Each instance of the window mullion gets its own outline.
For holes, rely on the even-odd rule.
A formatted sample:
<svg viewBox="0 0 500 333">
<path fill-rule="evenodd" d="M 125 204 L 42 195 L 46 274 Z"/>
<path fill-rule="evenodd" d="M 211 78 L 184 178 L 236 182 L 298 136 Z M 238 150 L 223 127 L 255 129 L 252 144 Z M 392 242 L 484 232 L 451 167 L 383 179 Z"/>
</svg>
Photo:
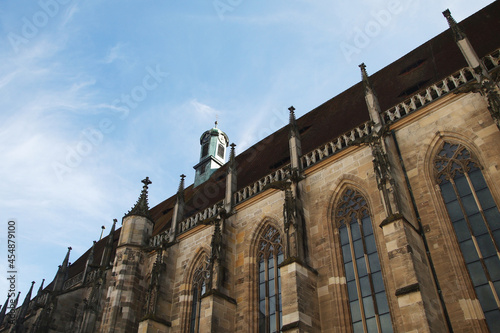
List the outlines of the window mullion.
<svg viewBox="0 0 500 333">
<path fill-rule="evenodd" d="M 365 240 L 364 232 L 361 220 L 360 220 L 358 216 L 357 220 L 360 230 L 361 237 L 363 248 L 363 252 L 366 268 L 367 266 L 367 273 L 370 286 L 371 295 L 374 307 L 375 317 L 378 331 L 380 332 L 382 331 L 380 321 L 377 300 L 376 302 L 374 287 L 372 279 L 371 270 L 371 269 L 368 258 L 367 252 L 367 248 Z"/>
<path fill-rule="evenodd" d="M 348 234 L 350 248 L 353 266 L 353 270 L 354 272 L 357 291 L 358 295 L 358 299 L 360 310 L 362 321 L 364 332 L 367 332 L 367 327 L 363 302 L 359 277 L 356 260 L 356 257 L 354 249 L 354 244 L 353 242 L 351 230 L 350 223 L 345 223 Z"/>
<path fill-rule="evenodd" d="M 266 315 L 265 313 L 266 332 L 270 331 L 270 311 L 269 290 L 269 274 L 268 257 L 269 253 L 264 254 L 265 274 L 265 307 Z"/>
<path fill-rule="evenodd" d="M 492 278 L 486 265 L 480 248 L 476 238 L 474 234 L 468 217 L 464 207 L 459 193 L 455 183 L 451 178 L 449 183 L 451 183 L 455 192 L 459 204 L 466 222 L 467 227 L 469 231 L 475 248 L 479 258 L 480 263 L 489 285 L 498 307 L 500 307 L 500 301 L 499 297 L 496 292 L 496 290 L 492 282 Z M 477 198 L 475 192 L 466 174 L 465 174 L 470 187 L 477 204 L 478 202 Z M 480 208 L 479 204 L 477 208 Z M 482 212 L 482 209 L 479 210 Z M 492 237 L 492 235 L 489 236 Z"/>
<path fill-rule="evenodd" d="M 469 177 L 468 173 L 464 173 L 472 194 L 477 205 L 486 227 L 489 236 L 492 241 L 496 251 L 498 259 L 500 259 L 499 249 L 487 220 L 482 207 L 478 198 L 472 182 Z M 500 309 L 500 300 L 499 296 L 496 291 L 496 289 L 492 281 L 492 279 L 481 252 L 478 250 L 481 263 L 493 295 L 498 306 Z"/>
<path fill-rule="evenodd" d="M 492 240 L 497 253 L 497 255 L 500 260 L 500 253 L 499 246 L 495 240 L 491 229 L 480 202 L 477 196 L 477 194 L 472 183 L 472 182 L 469 177 L 468 173 L 465 173 L 465 176 L 471 190 L 473 196 L 478 207 L 480 213 L 485 223 L 486 228 L 489 235 Z"/>
<path fill-rule="evenodd" d="M 482 259 L 482 255 L 475 236 L 472 229 L 469 219 L 469 218 L 463 205 L 460 194 L 453 179 L 449 178 L 451 179 L 449 180 L 452 185 L 454 191 L 457 198 L 457 201 L 460 207 L 463 216 L 466 223 L 467 228 L 471 236 L 471 238 L 478 254 L 479 258 Z"/>
<path fill-rule="evenodd" d="M 280 292 L 278 284 L 278 262 L 277 264 L 278 256 L 278 252 L 276 249 L 276 253 L 275 253 L 273 258 L 274 262 L 274 274 L 275 294 L 275 300 L 276 328 L 279 333 L 280 330 L 280 316 L 279 307 L 280 297 L 279 292 Z"/>
<path fill-rule="evenodd" d="M 196 300 L 197 304 L 197 313 L 196 317 L 195 322 L 196 327 L 195 332 L 199 332 L 200 317 L 201 311 L 201 285 L 200 288 L 198 290 L 198 299 Z"/>
</svg>

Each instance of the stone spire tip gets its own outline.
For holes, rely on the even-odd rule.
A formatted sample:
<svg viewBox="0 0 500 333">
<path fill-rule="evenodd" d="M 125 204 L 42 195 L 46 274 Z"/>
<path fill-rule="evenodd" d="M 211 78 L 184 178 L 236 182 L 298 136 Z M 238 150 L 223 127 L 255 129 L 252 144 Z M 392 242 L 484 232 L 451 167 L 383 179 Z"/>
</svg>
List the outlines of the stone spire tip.
<svg viewBox="0 0 500 333">
<path fill-rule="evenodd" d="M 457 23 L 452 16 L 450 11 L 451 10 L 447 9 L 446 10 L 442 12 L 444 16 L 447 20 L 449 25 L 452 30 L 454 37 L 457 42 L 466 38 L 465 34 L 463 32 L 460 28 Z"/>
<path fill-rule="evenodd" d="M 151 219 L 149 211 L 148 200 L 148 186 L 153 183 L 149 180 L 149 177 L 147 177 L 141 181 L 144 185 L 139 198 L 135 205 L 124 217 L 135 215 L 138 216 L 142 216 Z"/>
<path fill-rule="evenodd" d="M 181 177 L 177 193 L 180 193 L 184 191 L 185 185 L 185 181 L 186 175 L 182 174 L 180 175 L 180 179 Z"/>
</svg>

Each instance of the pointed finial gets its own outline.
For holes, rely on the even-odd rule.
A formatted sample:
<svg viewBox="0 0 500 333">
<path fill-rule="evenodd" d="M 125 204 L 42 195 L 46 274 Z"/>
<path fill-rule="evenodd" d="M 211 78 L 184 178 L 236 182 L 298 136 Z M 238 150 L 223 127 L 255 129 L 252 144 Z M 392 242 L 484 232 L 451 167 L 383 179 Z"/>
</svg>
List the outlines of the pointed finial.
<svg viewBox="0 0 500 333">
<path fill-rule="evenodd" d="M 105 231 L 105 227 L 103 224 L 101 227 L 101 232 L 99 240 L 101 240 L 103 235 L 104 229 Z"/>
<path fill-rule="evenodd" d="M 290 111 L 290 124 L 295 124 L 296 119 L 295 118 L 295 112 L 294 114 L 295 108 L 292 106 L 287 109 Z"/>
<path fill-rule="evenodd" d="M 38 290 L 37 295 L 38 296 L 42 294 L 40 293 L 42 293 L 45 280 L 46 279 L 43 279 L 41 284 Z"/>
<path fill-rule="evenodd" d="M 456 42 L 457 42 L 466 38 L 465 34 L 463 32 L 460 28 L 457 23 L 451 15 L 450 9 L 446 9 L 443 13 L 444 16 L 447 20 L 449 25 L 452 30 Z"/>
<path fill-rule="evenodd" d="M 107 245 L 105 246 L 112 248 L 113 243 L 114 239 L 114 235 L 116 223 L 117 223 L 117 219 L 113 219 L 113 223 L 109 234 L 108 236 Z"/>
<path fill-rule="evenodd" d="M 299 137 L 299 129 L 298 131 L 296 120 L 294 110 L 295 112 L 295 108 L 292 106 L 291 105 L 288 109 L 290 112 L 290 117 L 289 121 L 290 127 L 289 137 L 296 136 L 294 137 Z"/>
<path fill-rule="evenodd" d="M 62 267 L 64 268 L 68 266 L 69 262 L 69 259 L 70 253 L 72 249 L 72 247 L 68 247 L 68 251 L 66 255 L 64 260 L 63 261 Z"/>
<path fill-rule="evenodd" d="M 2 308 L 1 307 L 0 316 L 0 326 L 2 325 L 5 318 L 6 312 L 6 310 L 8 306 L 11 295 L 12 294 L 8 293 L 8 296 Z"/>
<path fill-rule="evenodd" d="M 235 150 L 236 144 L 232 143 L 230 145 L 231 149 L 230 152 L 230 156 L 229 161 L 231 166 L 234 166 L 235 160 Z"/>
<path fill-rule="evenodd" d="M 362 79 L 364 80 L 368 78 L 368 75 L 366 69 L 366 65 L 363 63 L 362 62 L 359 66 L 361 70 L 362 74 Z"/>
<path fill-rule="evenodd" d="M 30 301 L 33 289 L 35 282 L 36 281 L 32 281 L 31 284 L 31 286 L 26 296 L 23 304 Z"/>
<path fill-rule="evenodd" d="M 149 179 L 149 177 L 147 177 L 141 181 L 144 185 L 144 189 L 145 187 L 147 190 L 148 185 L 152 184 L 152 183 Z"/>
<path fill-rule="evenodd" d="M 366 68 L 366 65 L 363 63 L 362 62 L 359 66 L 361 70 L 363 86 L 364 86 L 365 90 L 373 90 L 372 87 L 371 82 L 370 82 Z"/>
<path fill-rule="evenodd" d="M 27 293 L 23 302 L 20 308 L 18 315 L 18 320 L 21 320 L 19 321 L 23 322 L 26 315 L 27 314 L 29 305 L 31 298 L 33 287 L 35 283 L 35 281 L 32 281 L 32 284 L 30 288 L 28 293 Z"/>
<path fill-rule="evenodd" d="M 180 178 L 181 178 L 178 189 L 178 193 L 181 193 L 184 189 L 184 180 L 186 177 L 186 175 L 182 174 L 181 173 Z"/>
<path fill-rule="evenodd" d="M 292 116 L 295 120 L 295 113 L 294 115 L 295 108 L 292 106 L 291 105 L 288 109 L 290 112 L 290 119 L 292 119 Z"/>
<path fill-rule="evenodd" d="M 124 217 L 135 215 L 138 216 L 142 216 L 151 219 L 150 212 L 149 214 L 148 199 L 148 185 L 152 184 L 148 177 L 141 181 L 144 185 L 139 198 L 135 205 Z"/>
<path fill-rule="evenodd" d="M 88 265 L 93 265 L 94 261 L 94 253 L 96 241 L 94 239 L 93 244 L 90 250 L 89 255 L 87 259 Z"/>
<path fill-rule="evenodd" d="M 365 95 L 370 94 L 374 94 L 372 95 L 376 96 L 376 93 L 369 78 L 366 68 L 366 65 L 363 63 L 362 62 L 359 66 L 361 70 L 362 78 L 363 85 L 365 90 Z"/>
<path fill-rule="evenodd" d="M 117 221 L 117 219 L 113 219 L 113 223 L 110 231 L 107 237 L 108 237 L 103 253 L 102 253 L 100 265 L 102 269 L 107 269 L 111 264 L 111 255 L 113 247 L 115 228 Z M 93 247 L 91 253 L 93 257 Z"/>
<path fill-rule="evenodd" d="M 19 301 L 20 294 L 21 292 L 19 291 L 16 298 L 14 302 L 14 304 L 11 308 L 13 309 L 10 311 L 14 311 L 15 307 L 16 308 Z"/>
</svg>

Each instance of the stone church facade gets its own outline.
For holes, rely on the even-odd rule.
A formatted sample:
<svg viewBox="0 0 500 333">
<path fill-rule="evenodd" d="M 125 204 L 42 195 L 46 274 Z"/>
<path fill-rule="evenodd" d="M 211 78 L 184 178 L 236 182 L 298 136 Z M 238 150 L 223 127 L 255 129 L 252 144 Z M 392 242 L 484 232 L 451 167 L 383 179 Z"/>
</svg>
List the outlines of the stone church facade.
<svg viewBox="0 0 500 333">
<path fill-rule="evenodd" d="M 289 109 L 291 123 L 240 154 L 217 124 L 200 137 L 200 161 L 196 166 L 196 183 L 186 187 L 182 175 L 177 193 L 151 209 L 148 205 L 149 178 L 144 179 L 142 191 L 136 204 L 123 218 L 121 229 L 114 220 L 111 232 L 70 265 L 70 248 L 52 283 L 33 292 L 33 285 L 23 301 L 16 297 L 17 310 L 6 313 L 9 298 L 0 311 L 0 332 L 139 332 L 143 333 L 242 332 L 500 332 L 500 93 L 499 85 L 500 41 L 500 4 L 495 2 L 457 25 L 448 10 L 443 13 L 451 28 L 371 76 L 361 64 L 361 82 L 296 120 L 293 106 Z"/>
</svg>

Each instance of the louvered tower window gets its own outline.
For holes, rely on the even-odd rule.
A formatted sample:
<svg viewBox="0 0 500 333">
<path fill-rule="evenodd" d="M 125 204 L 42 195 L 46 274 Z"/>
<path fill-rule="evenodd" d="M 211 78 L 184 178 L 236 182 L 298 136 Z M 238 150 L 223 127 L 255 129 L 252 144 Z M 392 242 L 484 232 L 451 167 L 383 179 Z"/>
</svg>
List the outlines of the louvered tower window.
<svg viewBox="0 0 500 333">
<path fill-rule="evenodd" d="M 258 279 L 259 285 L 258 297 L 259 303 L 259 333 L 271 333 L 280 331 L 282 324 L 281 285 L 279 265 L 283 262 L 283 252 L 281 242 L 281 237 L 279 231 L 272 226 L 268 226 L 263 234 L 260 238 L 258 245 L 258 259 L 259 275 Z"/>
<path fill-rule="evenodd" d="M 456 143 L 444 142 L 434 161 L 434 167 L 436 180 L 440 187 L 442 196 L 468 271 L 478 299 L 484 313 L 487 324 L 491 332 L 500 332 L 500 262 L 499 258 L 500 230 L 500 213 L 483 176 L 480 165 L 477 160 L 465 146 Z"/>
<path fill-rule="evenodd" d="M 352 324 L 354 332 L 393 332 L 392 324 L 377 250 L 369 210 L 365 198 L 355 190 L 347 188 L 344 192 L 337 205 L 335 216 L 338 223 L 349 300 Z"/>
<path fill-rule="evenodd" d="M 223 144 L 218 144 L 218 148 L 217 152 L 218 156 L 222 159 L 224 159 L 225 148 Z"/>
<path fill-rule="evenodd" d="M 204 268 L 204 266 L 202 263 L 196 270 L 194 274 L 193 280 L 192 291 L 192 300 L 190 322 L 190 326 L 189 333 L 199 333 L 200 315 L 201 301 L 201 297 L 206 291 L 206 282 L 207 272 Z"/>
</svg>

